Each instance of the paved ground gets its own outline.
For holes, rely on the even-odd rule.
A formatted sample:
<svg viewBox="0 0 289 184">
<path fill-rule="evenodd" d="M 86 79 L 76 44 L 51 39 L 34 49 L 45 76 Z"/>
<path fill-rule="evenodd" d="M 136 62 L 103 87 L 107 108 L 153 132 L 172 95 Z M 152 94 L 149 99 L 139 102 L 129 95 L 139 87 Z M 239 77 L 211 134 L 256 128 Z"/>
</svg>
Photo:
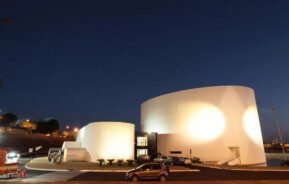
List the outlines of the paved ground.
<svg viewBox="0 0 289 184">
<path fill-rule="evenodd" d="M 34 170 L 28 169 L 26 172 L 26 178 L 18 178 L 10 179 L 4 178 L 0 179 L 0 182 L 5 182 L 3 183 L 10 182 L 8 183 L 17 182 L 23 182 L 27 183 L 31 182 L 35 183 L 42 182 L 59 182 L 69 180 L 83 174 L 87 172 L 83 169 L 91 169 L 88 171 L 91 171 L 101 178 L 106 178 L 107 181 L 116 181 L 114 180 L 123 181 L 126 179 L 124 178 L 117 178 L 119 176 L 114 173 L 121 173 L 121 177 L 125 174 L 126 171 L 132 168 L 134 168 L 137 166 L 115 166 L 117 165 L 111 166 L 100 166 L 95 163 L 79 162 L 63 164 L 52 164 L 47 162 L 47 157 L 35 159 L 30 162 L 30 166 L 37 166 L 33 169 L 42 169 L 40 170 Z M 197 172 L 200 170 L 195 170 L 183 167 L 175 166 L 171 166 L 172 172 L 185 172 L 183 171 L 192 172 Z M 19 165 L 20 169 L 23 169 L 26 163 L 29 162 L 29 159 L 21 159 Z M 55 170 L 63 170 L 58 172 L 52 171 L 47 171 L 46 168 L 58 168 Z M 108 179 L 111 178 L 111 180 Z M 68 165 L 68 170 L 67 168 Z"/>
<path fill-rule="evenodd" d="M 217 169 L 194 166 L 194 169 L 199 169 L 201 172 L 181 172 L 171 173 L 169 180 L 172 181 L 192 181 L 211 180 L 209 181 L 216 180 L 214 181 L 223 180 L 289 180 L 289 172 L 279 171 L 255 171 L 225 170 Z M 87 172 L 82 174 L 81 174 L 70 179 L 69 181 L 122 181 L 126 178 L 124 173 L 114 173 L 110 172 L 106 173 L 101 173 Z"/>
<path fill-rule="evenodd" d="M 169 180 L 167 183 L 181 184 L 190 183 L 198 183 L 202 184 L 211 183 L 231 183 L 235 184 L 252 183 L 264 184 L 271 183 L 289 183 L 289 173 L 288 168 L 277 168 L 277 167 L 272 170 L 271 168 L 259 168 L 257 171 L 254 167 L 250 167 L 249 171 L 247 166 L 245 169 L 247 170 L 243 170 L 244 167 L 225 168 L 225 167 L 210 168 L 198 165 L 191 166 L 195 171 L 199 170 L 199 172 L 190 172 L 183 170 L 178 170 L 181 172 L 171 172 Z M 25 179 L 18 178 L 14 179 L 0 179 L 0 183 L 11 183 L 18 182 L 33 183 L 46 182 L 50 183 L 53 182 L 58 184 L 67 183 L 77 184 L 82 183 L 109 183 L 113 184 L 115 183 L 119 184 L 130 183 L 125 181 L 125 171 L 127 168 L 123 167 L 126 169 L 121 172 L 108 172 L 104 170 L 100 170 L 92 172 L 69 171 L 57 172 L 52 172 L 32 170 L 27 171 Z M 19 165 L 23 166 L 25 163 L 25 161 Z M 148 182 L 151 183 L 156 183 L 154 182 Z M 234 169 L 236 170 L 229 170 Z"/>
<path fill-rule="evenodd" d="M 80 174 L 82 174 L 81 173 L 74 171 L 70 171 L 72 172 L 54 172 L 46 173 L 32 177 L 27 177 L 21 181 L 25 182 L 31 182 L 36 183 L 40 181 L 43 182 L 57 182 L 66 181 Z"/>
<path fill-rule="evenodd" d="M 259 181 L 253 180 L 241 181 L 237 180 L 233 181 L 231 180 L 229 181 L 168 181 L 164 183 L 169 184 L 288 184 L 288 181 L 280 180 L 273 181 L 271 180 L 257 180 Z M 55 182 L 52 184 L 104 184 L 102 183 L 109 184 L 132 184 L 132 182 L 120 181 L 108 181 L 102 182 L 104 181 L 82 182 L 84 181 L 80 182 Z M 156 181 L 152 181 L 148 182 L 147 181 L 143 182 L 138 182 L 138 184 L 158 184 L 161 182 Z M 20 184 L 17 182 L 9 182 L 9 184 Z M 51 184 L 51 182 L 43 182 L 45 183 L 40 183 L 43 184 Z M 36 184 L 34 183 L 24 183 L 27 184 Z"/>
<path fill-rule="evenodd" d="M 112 171 L 117 172 L 126 172 L 126 171 L 134 168 L 138 166 L 137 165 L 131 166 L 124 164 L 124 166 L 119 166 L 116 164 L 112 165 L 98 166 L 100 165 L 96 163 L 84 162 L 74 162 L 55 164 L 49 163 L 47 157 L 40 157 L 30 161 L 26 166 L 28 169 L 52 171 L 85 171 L 104 172 L 108 172 Z M 175 166 L 171 166 L 170 168 L 173 172 L 176 171 L 185 171 L 192 170 L 186 167 Z"/>
<path fill-rule="evenodd" d="M 252 171 L 280 171 L 289 172 L 289 167 L 285 167 L 277 166 L 273 167 L 269 166 L 268 167 L 252 166 L 244 166 L 240 165 L 232 166 L 224 165 L 220 166 L 210 165 L 197 164 L 193 164 L 193 166 L 203 167 L 208 168 L 218 169 L 225 170 L 235 170 Z"/>
<path fill-rule="evenodd" d="M 207 168 L 203 168 L 195 167 L 201 171 L 199 172 L 178 172 L 170 174 L 169 183 L 245 183 L 243 182 L 250 183 L 289 183 L 289 173 L 280 171 L 275 172 L 271 171 L 234 171 L 215 169 Z M 2 180 L 2 182 L 7 183 L 13 183 L 19 181 L 36 183 L 43 182 L 58 182 L 63 183 L 67 180 L 73 184 L 80 183 L 92 182 L 94 183 L 98 181 L 101 183 L 124 183 L 125 173 L 105 172 L 87 172 L 83 173 L 79 172 L 54 172 L 32 171 L 28 171 L 27 176 L 24 180 L 18 179 L 10 179 Z"/>
<path fill-rule="evenodd" d="M 64 171 L 83 170 L 94 170 L 99 168 L 96 163 L 83 162 L 79 162 L 61 163 L 59 164 L 49 163 L 47 157 L 40 157 L 35 159 L 34 159 L 29 162 L 26 167 L 29 168 L 36 170 L 49 170 L 60 171 Z M 105 167 L 101 167 L 101 168 L 98 169 L 107 168 Z M 110 168 L 113 169 L 115 168 Z"/>
<path fill-rule="evenodd" d="M 43 176 L 46 174 L 51 173 L 51 172 L 42 171 L 28 170 L 26 173 L 26 177 L 24 178 L 16 178 L 10 179 L 5 177 L 1 177 L 0 179 L 0 183 L 6 183 L 10 182 L 8 183 L 15 182 L 21 182 L 25 180 L 25 179 L 32 178 L 36 177 Z"/>
</svg>

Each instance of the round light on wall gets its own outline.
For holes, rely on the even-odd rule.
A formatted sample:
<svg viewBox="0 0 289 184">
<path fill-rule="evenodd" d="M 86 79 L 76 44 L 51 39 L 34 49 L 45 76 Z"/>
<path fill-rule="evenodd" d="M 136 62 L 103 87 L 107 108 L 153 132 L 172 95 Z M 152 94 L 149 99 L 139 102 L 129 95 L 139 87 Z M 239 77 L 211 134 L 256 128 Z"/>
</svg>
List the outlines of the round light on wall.
<svg viewBox="0 0 289 184">
<path fill-rule="evenodd" d="M 193 138 L 201 142 L 207 142 L 215 139 L 222 134 L 225 128 L 225 120 L 224 116 L 220 110 L 219 110 L 215 107 L 211 105 L 205 104 L 194 104 L 193 108 L 191 111 L 189 119 L 188 117 L 187 128 L 187 133 Z"/>
<path fill-rule="evenodd" d="M 243 118 L 243 125 L 245 130 L 247 134 L 254 142 L 258 143 L 262 142 L 262 137 L 259 120 L 258 113 L 256 107 L 252 106 L 254 107 L 249 107 L 245 112 Z"/>
</svg>

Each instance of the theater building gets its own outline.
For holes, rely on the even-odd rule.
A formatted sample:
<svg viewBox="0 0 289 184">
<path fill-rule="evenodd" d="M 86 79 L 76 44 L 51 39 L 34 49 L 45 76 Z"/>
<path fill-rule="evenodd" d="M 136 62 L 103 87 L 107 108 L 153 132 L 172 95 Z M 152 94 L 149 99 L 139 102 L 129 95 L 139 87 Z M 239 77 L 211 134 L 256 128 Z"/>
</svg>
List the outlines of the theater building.
<svg viewBox="0 0 289 184">
<path fill-rule="evenodd" d="M 256 165 L 265 166 L 266 162 L 260 125 L 255 97 L 254 90 L 248 87 L 240 86 L 216 86 L 191 89 L 165 94 L 145 101 L 141 106 L 141 131 L 135 131 L 135 124 L 124 122 L 95 122 L 87 125 L 80 129 L 75 143 L 66 143 L 63 149 L 69 148 L 65 151 L 67 160 L 73 160 L 73 156 L 69 158 L 70 153 L 81 152 L 83 159 L 90 162 L 96 162 L 97 159 L 134 159 L 140 155 L 150 155 L 154 153 L 160 153 L 164 155 L 175 155 L 185 157 L 198 157 L 206 163 L 237 165 Z"/>
<path fill-rule="evenodd" d="M 156 97 L 144 102 L 141 106 L 141 131 L 148 132 L 157 132 L 157 151 L 163 154 L 168 155 L 174 152 L 178 152 L 181 156 L 188 157 L 194 156 L 199 158 L 205 162 L 213 162 L 219 164 L 227 163 L 230 165 L 266 165 L 266 162 L 260 125 L 254 92 L 252 88 L 241 86 L 216 86 L 212 87 L 208 87 L 185 90 L 167 94 Z"/>
</svg>

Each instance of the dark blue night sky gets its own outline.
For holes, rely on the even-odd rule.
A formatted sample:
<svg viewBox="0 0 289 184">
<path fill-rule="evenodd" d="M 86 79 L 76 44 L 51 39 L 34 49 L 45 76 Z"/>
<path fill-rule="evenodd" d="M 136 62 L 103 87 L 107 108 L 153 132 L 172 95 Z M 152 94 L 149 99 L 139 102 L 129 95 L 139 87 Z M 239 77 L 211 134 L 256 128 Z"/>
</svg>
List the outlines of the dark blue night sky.
<svg viewBox="0 0 289 184">
<path fill-rule="evenodd" d="M 63 126 L 67 124 L 82 126 L 92 121 L 111 120 L 134 122 L 139 127 L 141 103 L 150 98 L 169 92 L 198 87 L 216 85 L 245 85 L 254 88 L 259 105 L 262 129 L 265 140 L 270 140 L 278 136 L 270 108 L 275 106 L 279 114 L 285 140 L 289 141 L 289 30 L 289 1 L 275 0 L 255 0 L 225 1 L 218 0 L 182 1 L 67 1 L 62 0 L 48 1 L 37 0 L 33 1 L 0 0 L 0 17 L 11 17 L 14 21 L 12 26 L 3 25 L 0 31 L 0 78 L 4 84 L 0 89 L 0 105 L 1 113 L 14 112 L 21 118 L 41 119 L 45 117 L 53 117 L 59 120 Z"/>
</svg>

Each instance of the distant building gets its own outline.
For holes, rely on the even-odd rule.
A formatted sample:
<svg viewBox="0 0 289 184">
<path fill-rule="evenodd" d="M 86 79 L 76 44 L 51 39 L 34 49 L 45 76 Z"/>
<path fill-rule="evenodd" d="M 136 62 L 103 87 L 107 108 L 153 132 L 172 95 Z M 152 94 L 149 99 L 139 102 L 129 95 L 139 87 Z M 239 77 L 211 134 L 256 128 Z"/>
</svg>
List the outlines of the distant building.
<svg viewBox="0 0 289 184">
<path fill-rule="evenodd" d="M 116 159 L 114 160 L 121 159 L 125 160 L 129 159 L 134 160 L 134 143 L 135 125 L 130 123 L 122 122 L 93 122 L 81 128 L 78 132 L 78 134 L 75 142 L 64 142 L 63 148 L 64 150 L 64 161 L 82 161 L 97 162 L 98 159 Z"/>
</svg>

